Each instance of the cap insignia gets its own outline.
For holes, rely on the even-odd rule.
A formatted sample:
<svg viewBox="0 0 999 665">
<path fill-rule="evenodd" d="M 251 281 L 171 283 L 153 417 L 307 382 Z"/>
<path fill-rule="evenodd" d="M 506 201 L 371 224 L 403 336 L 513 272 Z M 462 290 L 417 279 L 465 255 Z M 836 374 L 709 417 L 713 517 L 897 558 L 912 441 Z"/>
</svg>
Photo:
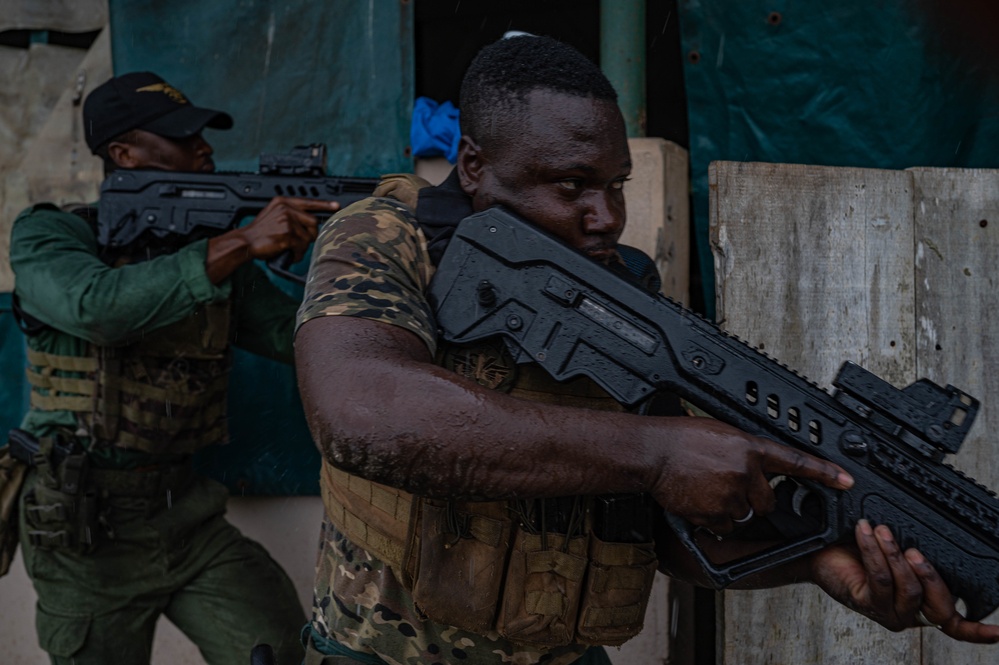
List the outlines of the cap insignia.
<svg viewBox="0 0 999 665">
<path fill-rule="evenodd" d="M 175 102 L 181 104 L 187 104 L 188 102 L 187 98 L 178 90 L 172 86 L 166 83 L 158 83 L 138 88 L 135 92 L 160 92 L 166 95 Z"/>
</svg>

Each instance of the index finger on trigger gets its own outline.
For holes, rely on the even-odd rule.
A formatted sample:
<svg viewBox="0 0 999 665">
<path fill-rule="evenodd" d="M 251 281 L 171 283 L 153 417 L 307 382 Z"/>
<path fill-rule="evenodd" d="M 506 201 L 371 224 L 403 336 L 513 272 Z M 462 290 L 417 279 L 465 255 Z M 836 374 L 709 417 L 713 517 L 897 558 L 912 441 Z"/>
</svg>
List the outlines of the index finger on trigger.
<svg viewBox="0 0 999 665">
<path fill-rule="evenodd" d="M 764 472 L 782 474 L 817 481 L 835 489 L 850 489 L 854 483 L 854 479 L 840 466 L 789 446 L 775 443 L 768 440 L 764 453 L 765 459 L 763 464 Z"/>
</svg>

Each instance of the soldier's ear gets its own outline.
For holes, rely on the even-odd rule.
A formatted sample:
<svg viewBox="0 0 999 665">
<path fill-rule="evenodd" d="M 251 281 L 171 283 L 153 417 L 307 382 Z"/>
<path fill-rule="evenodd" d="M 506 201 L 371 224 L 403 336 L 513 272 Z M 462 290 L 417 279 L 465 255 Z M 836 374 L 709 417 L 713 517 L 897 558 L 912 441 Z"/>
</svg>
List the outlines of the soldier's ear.
<svg viewBox="0 0 999 665">
<path fill-rule="evenodd" d="M 135 168 L 137 165 L 136 147 L 130 143 L 121 141 L 113 141 L 108 144 L 107 151 L 109 158 L 120 168 Z"/>
<path fill-rule="evenodd" d="M 467 195 L 474 197 L 478 191 L 482 178 L 485 163 L 481 148 L 470 136 L 464 135 L 460 138 L 456 167 L 458 171 L 460 186 Z"/>
</svg>

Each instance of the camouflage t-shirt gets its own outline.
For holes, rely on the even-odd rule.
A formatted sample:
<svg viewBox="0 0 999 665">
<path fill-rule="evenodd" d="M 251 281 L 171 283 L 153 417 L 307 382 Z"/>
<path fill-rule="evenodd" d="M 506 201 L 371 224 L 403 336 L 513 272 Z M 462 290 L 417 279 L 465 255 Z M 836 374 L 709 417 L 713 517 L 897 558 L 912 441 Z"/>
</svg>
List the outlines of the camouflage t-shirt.
<svg viewBox="0 0 999 665">
<path fill-rule="evenodd" d="M 315 633 L 363 654 L 376 654 L 391 665 L 481 665 L 497 663 L 563 665 L 577 661 L 586 648 L 577 645 L 544 651 L 511 643 L 495 632 L 479 635 L 428 620 L 416 608 L 411 597 L 390 568 L 364 550 L 354 545 L 326 519 L 322 529 L 311 627 Z M 399 326 L 417 334 L 433 353 L 437 347 L 432 311 L 424 294 L 434 270 L 428 254 L 426 238 L 418 226 L 411 209 L 390 198 L 371 198 L 344 209 L 323 226 L 315 245 L 305 296 L 299 311 L 298 325 L 318 316 L 343 315 L 361 317 Z"/>
</svg>

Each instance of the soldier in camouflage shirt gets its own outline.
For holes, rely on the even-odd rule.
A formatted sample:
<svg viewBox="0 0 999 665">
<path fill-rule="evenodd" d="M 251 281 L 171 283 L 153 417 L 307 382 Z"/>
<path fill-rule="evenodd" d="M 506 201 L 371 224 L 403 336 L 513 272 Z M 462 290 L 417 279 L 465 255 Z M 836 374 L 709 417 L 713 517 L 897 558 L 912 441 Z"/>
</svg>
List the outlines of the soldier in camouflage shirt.
<svg viewBox="0 0 999 665">
<path fill-rule="evenodd" d="M 411 665 L 435 663 L 548 663 L 556 665 L 576 662 L 586 647 L 576 645 L 544 653 L 535 648 L 516 645 L 494 633 L 481 636 L 427 620 L 414 605 L 411 595 L 377 557 L 353 544 L 327 519 L 323 525 L 317 572 L 316 601 L 311 628 L 314 640 L 330 645 L 338 643 L 363 652 L 373 642 L 385 662 Z M 325 224 L 317 240 L 306 297 L 299 311 L 299 323 L 321 316 L 349 316 L 380 321 L 416 333 L 432 356 L 438 350 L 432 313 L 423 295 L 434 271 L 425 236 L 410 207 L 393 198 L 371 198 L 349 207 L 336 224 Z M 413 200 L 397 188 L 393 195 Z M 366 660 L 355 653 L 356 660 L 377 663 L 381 660 Z M 389 180 L 375 194 L 390 188 Z"/>
<path fill-rule="evenodd" d="M 452 505 L 513 505 L 525 499 L 647 492 L 658 504 L 655 551 L 660 571 L 703 583 L 699 568 L 663 527 L 662 508 L 719 534 L 732 531 L 734 524 L 771 511 L 775 502 L 767 475 L 789 474 L 845 490 L 853 481 L 838 467 L 706 418 L 644 417 L 594 405 L 600 402 L 580 393 L 568 402 L 538 401 L 521 393 L 492 389 L 493 356 L 460 376 L 442 360 L 432 311 L 425 294 L 451 228 L 467 214 L 501 204 L 609 267 L 618 261 L 617 242 L 625 221 L 622 189 L 632 167 L 615 92 L 599 71 L 576 51 L 547 38 L 516 37 L 485 48 L 472 64 L 461 87 L 462 135 L 456 169 L 440 187 L 415 190 L 389 178 L 375 198 L 350 206 L 324 225 L 316 245 L 295 341 L 299 383 L 313 436 L 324 455 L 322 483 L 327 514 L 322 533 L 313 620 L 304 634 L 308 663 L 458 664 L 608 662 L 602 650 L 587 650 L 586 644 L 617 644 L 617 640 L 517 641 L 510 629 L 461 630 L 455 624 L 475 625 L 482 597 L 458 594 L 431 610 L 419 595 L 436 586 L 447 588 L 476 560 L 444 555 L 449 546 L 464 547 L 464 535 L 436 550 L 424 546 Z M 964 621 L 932 566 L 912 550 L 903 556 L 886 527 L 858 524 L 856 547 L 832 547 L 744 581 L 746 585 L 771 586 L 799 581 L 813 581 L 838 600 L 893 630 L 919 625 L 919 611 L 954 637 L 975 641 L 999 641 L 999 628 Z M 739 543 L 727 540 L 718 543 L 718 558 L 736 554 Z M 434 557 L 448 558 L 455 567 L 436 569 Z M 506 366 L 505 372 L 525 373 L 533 366 Z M 450 611 L 451 623 L 434 619 Z"/>
</svg>

